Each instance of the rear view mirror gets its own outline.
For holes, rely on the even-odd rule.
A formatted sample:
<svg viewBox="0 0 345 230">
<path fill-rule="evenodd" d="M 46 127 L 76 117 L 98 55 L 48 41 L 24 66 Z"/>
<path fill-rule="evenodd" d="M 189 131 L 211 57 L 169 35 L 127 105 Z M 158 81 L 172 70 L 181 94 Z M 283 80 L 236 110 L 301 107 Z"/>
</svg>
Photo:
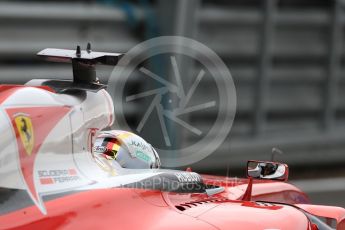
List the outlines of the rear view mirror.
<svg viewBox="0 0 345 230">
<path fill-rule="evenodd" d="M 276 162 L 260 161 L 248 161 L 247 166 L 247 177 L 250 178 L 255 179 L 272 180 L 287 181 L 289 172 L 288 167 L 286 164 Z"/>
</svg>

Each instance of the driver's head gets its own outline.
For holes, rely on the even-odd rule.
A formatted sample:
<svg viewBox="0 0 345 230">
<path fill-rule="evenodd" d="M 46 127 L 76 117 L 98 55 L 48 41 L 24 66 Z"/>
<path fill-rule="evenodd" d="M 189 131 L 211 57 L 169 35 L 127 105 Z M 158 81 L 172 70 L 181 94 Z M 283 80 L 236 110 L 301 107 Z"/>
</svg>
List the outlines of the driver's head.
<svg viewBox="0 0 345 230">
<path fill-rule="evenodd" d="M 277 168 L 274 164 L 270 163 L 267 163 L 265 166 L 263 173 L 265 175 L 269 175 L 274 174 Z"/>
<path fill-rule="evenodd" d="M 124 131 L 110 131 L 108 132 L 104 132 L 99 135 L 95 142 L 93 150 L 95 154 L 108 160 L 113 160 L 117 162 L 121 167 L 126 168 L 135 169 L 139 169 L 160 168 L 160 162 L 159 157 L 153 147 L 140 137 L 132 133 Z"/>
</svg>

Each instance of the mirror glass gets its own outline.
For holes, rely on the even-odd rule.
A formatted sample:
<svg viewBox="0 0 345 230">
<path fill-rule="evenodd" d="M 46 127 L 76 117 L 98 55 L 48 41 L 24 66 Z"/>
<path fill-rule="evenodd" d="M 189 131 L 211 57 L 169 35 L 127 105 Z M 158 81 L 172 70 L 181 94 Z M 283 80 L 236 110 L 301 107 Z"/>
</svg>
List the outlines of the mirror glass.
<svg viewBox="0 0 345 230">
<path fill-rule="evenodd" d="M 258 179 L 277 180 L 286 181 L 288 177 L 288 166 L 285 164 L 275 162 L 257 161 L 248 161 L 247 168 L 247 176 L 250 178 Z"/>
</svg>

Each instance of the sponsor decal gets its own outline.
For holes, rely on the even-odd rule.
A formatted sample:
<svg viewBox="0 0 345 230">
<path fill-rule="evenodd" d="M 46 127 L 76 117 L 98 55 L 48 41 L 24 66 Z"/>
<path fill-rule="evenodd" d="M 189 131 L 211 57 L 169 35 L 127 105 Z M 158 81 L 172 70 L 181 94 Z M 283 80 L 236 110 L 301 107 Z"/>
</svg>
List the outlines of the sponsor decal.
<svg viewBox="0 0 345 230">
<path fill-rule="evenodd" d="M 16 125 L 18 132 L 24 148 L 26 152 L 29 156 L 32 154 L 34 143 L 34 133 L 31 119 L 28 114 L 16 114 L 14 118 L 14 121 Z"/>
<path fill-rule="evenodd" d="M 151 151 L 151 149 L 149 145 L 145 143 L 139 141 L 131 140 L 132 141 L 128 144 L 131 146 L 135 146 L 134 147 L 142 149 L 144 151 Z"/>
<path fill-rule="evenodd" d="M 150 163 L 152 161 L 151 157 L 146 154 L 143 152 L 138 150 L 137 152 L 136 150 L 135 156 L 140 159 L 146 162 Z"/>
<path fill-rule="evenodd" d="M 34 178 L 34 171 L 35 161 L 42 145 L 49 134 L 62 118 L 69 112 L 70 108 L 65 106 L 51 106 L 47 107 L 30 107 L 10 108 L 6 109 L 8 116 L 12 123 L 14 133 L 16 137 L 18 152 L 18 169 L 21 174 L 24 184 L 29 195 L 33 201 L 42 212 L 42 213 L 46 213 L 43 202 L 36 189 Z M 49 182 L 47 179 L 46 183 Z"/>
<path fill-rule="evenodd" d="M 40 182 L 42 185 L 53 184 L 54 182 L 52 178 L 42 178 L 41 177 Z"/>
<path fill-rule="evenodd" d="M 134 156 L 137 157 L 137 158 L 149 163 L 153 161 L 153 160 L 150 155 L 155 153 L 152 152 L 152 147 L 148 144 L 145 142 L 138 140 L 133 139 L 127 144 L 131 147 L 133 147 L 134 152 Z"/>
<path fill-rule="evenodd" d="M 184 183 L 196 183 L 201 182 L 201 178 L 199 174 L 192 172 L 177 172 L 179 173 L 175 173 L 175 175 L 177 178 L 179 182 Z"/>
<path fill-rule="evenodd" d="M 108 148 L 105 146 L 94 146 L 93 148 L 93 152 L 98 153 L 104 153 L 108 151 Z"/>
<path fill-rule="evenodd" d="M 73 181 L 79 180 L 81 178 L 77 175 L 77 171 L 74 169 L 66 169 L 62 170 L 40 170 L 38 171 L 38 175 L 40 179 L 40 183 L 43 185 L 60 184 Z"/>
</svg>

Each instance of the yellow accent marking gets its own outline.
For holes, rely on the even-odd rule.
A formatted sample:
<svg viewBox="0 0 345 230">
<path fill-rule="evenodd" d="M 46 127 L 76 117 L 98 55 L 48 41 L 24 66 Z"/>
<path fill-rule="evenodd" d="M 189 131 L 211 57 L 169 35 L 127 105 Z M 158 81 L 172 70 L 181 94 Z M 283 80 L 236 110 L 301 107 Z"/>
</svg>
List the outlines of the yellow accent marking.
<svg viewBox="0 0 345 230">
<path fill-rule="evenodd" d="M 120 145 L 114 144 L 112 148 L 112 150 L 114 150 L 119 151 L 120 147 Z"/>
<path fill-rule="evenodd" d="M 133 135 L 130 133 L 122 133 L 120 134 L 115 138 L 120 139 L 125 139 Z"/>
<path fill-rule="evenodd" d="M 21 140 L 25 150 L 28 155 L 30 156 L 32 153 L 34 145 L 34 131 L 32 123 L 31 118 L 25 115 L 19 115 L 14 118 L 14 120 Z"/>
</svg>

